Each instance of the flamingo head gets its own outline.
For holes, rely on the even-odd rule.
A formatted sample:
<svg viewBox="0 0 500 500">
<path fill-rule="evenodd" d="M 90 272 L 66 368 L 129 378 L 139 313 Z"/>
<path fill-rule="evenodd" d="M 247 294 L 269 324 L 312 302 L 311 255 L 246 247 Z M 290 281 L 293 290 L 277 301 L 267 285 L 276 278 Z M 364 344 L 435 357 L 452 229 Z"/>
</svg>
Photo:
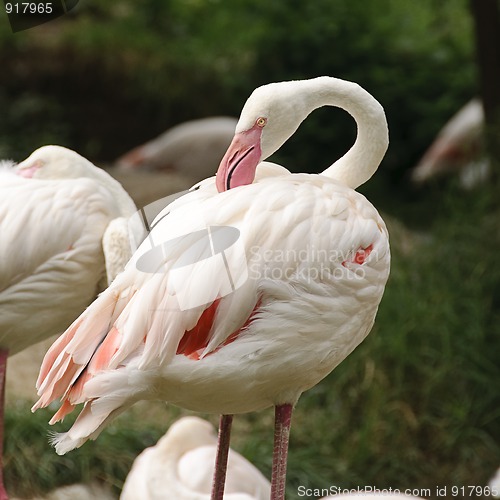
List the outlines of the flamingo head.
<svg viewBox="0 0 500 500">
<path fill-rule="evenodd" d="M 280 82 L 266 85 L 255 89 L 243 107 L 236 129 L 235 135 L 219 166 L 216 176 L 216 185 L 219 192 L 225 191 L 235 187 L 252 183 L 255 177 L 257 165 L 278 150 L 281 146 L 297 129 L 300 124 L 311 111 L 307 104 L 301 85 L 296 84 L 300 82 Z"/>
<path fill-rule="evenodd" d="M 72 150 L 59 146 L 48 145 L 50 146 L 44 146 L 36 150 L 26 159 L 17 165 L 16 169 L 16 173 L 20 176 L 28 178 L 47 179 L 49 180 L 75 178 L 88 176 L 89 168 L 94 169 L 96 168 L 87 160 Z"/>
<path fill-rule="evenodd" d="M 216 185 L 219 192 L 221 192 L 237 186 L 251 184 L 255 176 L 256 168 L 262 157 L 261 139 L 263 130 L 267 122 L 266 117 L 259 117 L 251 128 L 240 132 L 236 133 L 230 145 L 221 162 L 216 175 Z"/>
</svg>

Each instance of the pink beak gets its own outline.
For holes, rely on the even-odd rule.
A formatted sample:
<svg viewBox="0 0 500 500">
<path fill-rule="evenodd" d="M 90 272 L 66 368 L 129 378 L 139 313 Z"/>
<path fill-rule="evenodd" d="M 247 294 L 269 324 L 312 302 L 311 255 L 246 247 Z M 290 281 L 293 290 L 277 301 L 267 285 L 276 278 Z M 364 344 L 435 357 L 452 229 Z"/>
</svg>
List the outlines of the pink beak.
<svg viewBox="0 0 500 500">
<path fill-rule="evenodd" d="M 33 163 L 30 167 L 22 168 L 18 168 L 16 172 L 19 176 L 27 178 L 32 178 L 36 172 L 42 165 L 42 163 L 38 160 Z"/>
<path fill-rule="evenodd" d="M 222 192 L 238 186 L 250 184 L 254 181 L 256 168 L 261 159 L 261 150 L 260 141 L 263 128 L 256 125 L 249 130 L 236 134 L 222 160 L 216 175 L 216 186 L 218 191 Z"/>
</svg>

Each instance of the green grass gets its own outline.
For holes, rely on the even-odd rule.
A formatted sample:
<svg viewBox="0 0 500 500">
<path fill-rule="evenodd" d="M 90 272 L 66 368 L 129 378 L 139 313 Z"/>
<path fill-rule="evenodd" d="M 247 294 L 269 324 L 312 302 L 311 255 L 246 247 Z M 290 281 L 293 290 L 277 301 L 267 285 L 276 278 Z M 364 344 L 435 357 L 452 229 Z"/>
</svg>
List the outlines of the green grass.
<svg viewBox="0 0 500 500">
<path fill-rule="evenodd" d="M 161 428 L 150 423 L 146 425 L 139 425 L 139 418 L 120 421 L 101 436 L 98 443 L 85 446 L 66 456 L 60 457 L 48 443 L 48 439 L 52 431 L 64 431 L 74 418 L 70 418 L 63 424 L 58 424 L 51 429 L 47 423 L 53 412 L 45 409 L 32 415 L 27 404 L 21 404 L 15 408 L 9 408 L 6 413 L 5 466 L 6 487 L 9 492 L 28 497 L 32 495 L 45 493 L 55 487 L 82 481 L 87 482 L 96 481 L 106 483 L 117 492 L 121 489 L 123 482 L 135 456 L 145 447 L 154 444 L 163 432 Z"/>
<path fill-rule="evenodd" d="M 411 252 L 394 238 L 392 272 L 374 329 L 364 343 L 324 381 L 302 396 L 294 413 L 290 450 L 287 499 L 298 499 L 297 487 L 322 488 L 336 485 L 346 488 L 368 485 L 397 488 L 430 488 L 468 485 L 484 485 L 500 462 L 500 362 L 500 323 L 499 208 L 494 200 L 496 190 L 465 194 L 452 187 L 442 194 L 431 218 L 427 209 L 426 238 L 416 238 Z M 6 481 L 11 492 L 27 495 L 77 481 L 97 480 L 109 485 L 117 494 L 135 456 L 145 447 L 153 444 L 183 411 L 157 403 L 142 403 L 139 409 L 126 413 L 95 441 L 64 457 L 58 457 L 47 443 L 49 411 L 30 414 L 27 404 L 7 409 L 6 436 Z M 273 414 L 271 409 L 259 413 L 235 417 L 232 445 L 270 477 Z M 57 429 L 67 429 L 70 422 L 66 422 Z"/>
</svg>

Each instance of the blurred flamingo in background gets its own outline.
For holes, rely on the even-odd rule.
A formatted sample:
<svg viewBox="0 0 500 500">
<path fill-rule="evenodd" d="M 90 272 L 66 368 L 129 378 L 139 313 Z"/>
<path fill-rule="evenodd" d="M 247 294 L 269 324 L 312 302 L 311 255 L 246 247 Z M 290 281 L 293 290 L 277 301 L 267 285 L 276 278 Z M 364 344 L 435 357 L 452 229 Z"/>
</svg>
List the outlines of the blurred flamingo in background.
<svg viewBox="0 0 500 500">
<path fill-rule="evenodd" d="M 411 176 L 412 181 L 416 184 L 422 184 L 434 178 L 452 174 L 459 175 L 461 184 L 465 188 L 471 188 L 487 178 L 489 171 L 489 164 L 483 150 L 484 116 L 482 102 L 478 99 L 473 99 L 458 111 L 444 126 L 433 143 L 413 170 Z"/>
<path fill-rule="evenodd" d="M 215 461 L 217 438 L 212 425 L 208 422 L 197 417 L 183 417 L 173 424 L 155 446 L 148 448 L 137 457 L 126 479 L 120 498 L 122 500 L 151 500 L 159 498 L 166 500 L 210 500 L 210 495 Z M 270 496 L 270 483 L 254 466 L 237 452 L 230 450 L 228 462 L 226 487 L 224 498 L 228 500 L 268 500 Z"/>
<path fill-rule="evenodd" d="M 500 466 L 490 480 L 488 484 L 488 488 L 489 487 L 491 492 L 491 496 L 495 498 L 500 498 Z"/>
<path fill-rule="evenodd" d="M 126 219 L 136 211 L 135 205 L 119 184 L 107 174 L 73 151 L 57 146 L 44 146 L 18 165 L 5 162 L 0 166 L 0 301 L 0 443 L 3 443 L 3 413 L 5 376 L 7 357 L 52 335 L 63 332 L 107 284 L 124 266 L 132 252 Z M 0 498 L 7 498 L 2 479 L 0 486 Z"/>
<path fill-rule="evenodd" d="M 359 85 L 327 76 L 308 80 L 276 83 L 257 88 L 245 104 L 233 140 L 220 165 L 216 178 L 208 179 L 164 209 L 156 218 L 151 232 L 122 273 L 71 326 L 46 354 L 37 384 L 39 397 L 34 410 L 61 398 L 61 406 L 50 423 L 60 420 L 82 402 L 85 406 L 69 431 L 52 438 L 57 452 L 63 454 L 96 437 L 113 418 L 140 399 L 161 399 L 194 411 L 222 414 L 212 499 L 222 500 L 232 415 L 276 406 L 275 441 L 271 484 L 273 500 L 284 499 L 288 440 L 293 407 L 303 392 L 317 384 L 348 356 L 371 330 L 389 273 L 390 254 L 386 226 L 373 206 L 354 189 L 373 176 L 386 151 L 389 139 L 383 107 Z M 341 107 L 352 114 L 358 125 L 358 135 L 353 148 L 320 175 L 293 174 L 278 166 L 260 163 L 281 147 L 311 111 L 324 105 Z"/>
<path fill-rule="evenodd" d="M 230 117 L 211 117 L 185 122 L 173 127 L 154 139 L 141 146 L 135 148 L 121 157 L 116 162 L 117 166 L 130 169 L 145 168 L 166 171 L 174 171 L 198 181 L 208 176 L 214 175 L 221 160 L 234 134 L 237 119 Z"/>
</svg>

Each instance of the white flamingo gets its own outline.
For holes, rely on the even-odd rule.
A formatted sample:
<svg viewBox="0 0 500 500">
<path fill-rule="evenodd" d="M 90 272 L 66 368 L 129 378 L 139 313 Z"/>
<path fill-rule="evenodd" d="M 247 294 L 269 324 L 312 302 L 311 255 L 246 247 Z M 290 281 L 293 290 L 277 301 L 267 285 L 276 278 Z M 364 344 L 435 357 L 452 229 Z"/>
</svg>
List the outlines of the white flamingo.
<svg viewBox="0 0 500 500">
<path fill-rule="evenodd" d="M 137 457 L 126 480 L 119 500 L 152 500 L 156 499 L 169 500 L 209 500 L 216 453 L 217 437 L 211 424 L 197 417 L 191 416 L 182 418 L 174 423 L 155 446 L 148 448 Z M 270 483 L 255 466 L 235 451 L 230 450 L 227 471 L 227 477 L 224 500 L 268 500 L 270 496 Z"/>
<path fill-rule="evenodd" d="M 71 430 L 52 439 L 58 453 L 63 454 L 98 436 L 111 419 L 140 399 L 161 399 L 194 411 L 222 414 L 213 498 L 222 499 L 231 415 L 276 406 L 276 420 L 272 478 L 272 499 L 284 498 L 287 448 L 292 409 L 301 393 L 318 383 L 349 355 L 371 330 L 389 272 L 390 253 L 386 228 L 375 208 L 354 189 L 372 177 L 384 155 L 388 144 L 387 126 L 382 106 L 358 85 L 328 76 L 308 80 L 276 83 L 257 88 L 245 104 L 231 146 L 222 161 L 216 177 L 174 202 L 159 214 L 152 231 L 126 267 L 105 292 L 80 316 L 46 354 L 37 384 L 39 397 L 35 410 L 61 397 L 62 406 L 50 422 L 59 421 L 79 403 L 85 404 Z M 311 111 L 325 105 L 344 107 L 358 123 L 358 136 L 351 150 L 320 175 L 292 174 L 278 166 L 266 166 L 264 175 L 256 167 L 287 140 Z"/>
<path fill-rule="evenodd" d="M 484 115 L 482 102 L 478 99 L 473 99 L 464 106 L 447 122 L 422 158 L 412 171 L 411 176 L 412 181 L 418 185 L 427 182 L 433 178 L 451 174 L 459 174 L 461 183 L 464 188 L 471 188 L 485 180 L 489 174 L 490 165 L 483 151 Z"/>
<path fill-rule="evenodd" d="M 129 169 L 146 168 L 157 170 L 176 171 L 193 179 L 199 180 L 215 174 L 220 161 L 232 139 L 237 122 L 236 118 L 220 116 L 188 121 L 175 126 L 151 141 L 135 148 L 121 157 L 117 161 L 118 166 Z"/>
<path fill-rule="evenodd" d="M 490 480 L 488 484 L 488 486 L 490 489 L 491 496 L 494 498 L 500 498 L 500 466 Z"/>
<path fill-rule="evenodd" d="M 3 440 L 3 393 L 7 357 L 54 334 L 62 333 L 96 296 L 100 284 L 104 285 L 107 273 L 110 279 L 124 266 L 131 254 L 125 219 L 136 211 L 134 203 L 116 181 L 75 152 L 56 146 L 44 146 L 18 165 L 4 163 L 0 170 L 0 288 L 0 444 Z M 7 498 L 2 482 L 0 482 L 0 498 Z"/>
</svg>

